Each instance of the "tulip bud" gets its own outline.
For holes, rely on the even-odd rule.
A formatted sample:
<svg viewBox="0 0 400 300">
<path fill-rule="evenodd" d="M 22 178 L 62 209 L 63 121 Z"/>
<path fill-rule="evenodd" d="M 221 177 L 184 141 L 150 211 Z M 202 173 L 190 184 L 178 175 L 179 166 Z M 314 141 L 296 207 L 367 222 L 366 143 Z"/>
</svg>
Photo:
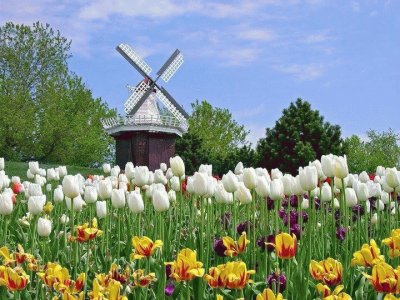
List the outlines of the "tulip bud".
<svg viewBox="0 0 400 300">
<path fill-rule="evenodd" d="M 106 180 L 101 180 L 98 185 L 98 196 L 103 200 L 109 199 L 111 198 L 112 188 L 112 184 L 110 180 L 108 179 L 104 179 Z"/>
<path fill-rule="evenodd" d="M 270 188 L 270 197 L 274 200 L 280 200 L 284 197 L 284 193 L 283 184 L 281 180 L 282 179 L 274 179 L 271 181 Z"/>
<path fill-rule="evenodd" d="M 152 198 L 152 201 L 155 211 L 160 212 L 162 212 L 168 210 L 170 205 L 169 200 L 169 198 L 167 193 L 165 190 L 157 189 L 158 190 L 154 191 Z"/>
<path fill-rule="evenodd" d="M 134 191 L 129 193 L 127 199 L 129 209 L 134 213 L 140 213 L 144 211 L 144 203 L 141 194 L 138 192 Z"/>
<path fill-rule="evenodd" d="M 28 200 L 28 210 L 31 214 L 36 215 L 40 214 L 43 210 L 43 208 L 46 202 L 46 196 L 44 195 L 40 195 L 42 196 L 30 196 Z"/>
<path fill-rule="evenodd" d="M 112 206 L 115 208 L 123 208 L 125 205 L 125 191 L 122 189 L 113 189 L 112 191 L 111 198 Z"/>
<path fill-rule="evenodd" d="M 318 184 L 318 175 L 317 170 L 315 167 L 311 166 L 306 166 L 304 169 L 300 167 L 299 170 L 299 174 L 300 184 L 303 189 L 307 191 L 310 191 L 316 188 Z"/>
<path fill-rule="evenodd" d="M 134 166 L 132 162 L 127 162 L 125 166 L 125 174 L 128 179 L 131 180 L 134 178 Z"/>
<path fill-rule="evenodd" d="M 52 225 L 50 220 L 41 217 L 38 219 L 37 226 L 37 231 L 39 236 L 44 237 L 48 237 L 50 234 L 52 229 Z"/>
<path fill-rule="evenodd" d="M 241 162 L 237 163 L 237 164 L 234 170 L 234 174 L 238 175 L 243 174 L 243 171 L 244 167 L 242 162 Z M 226 190 L 226 187 L 225 188 Z"/>
<path fill-rule="evenodd" d="M 64 192 L 63 194 L 62 186 L 58 186 L 54 191 L 53 195 L 53 199 L 55 203 L 58 203 L 63 202 L 64 198 Z"/>
<path fill-rule="evenodd" d="M 333 155 L 331 154 L 327 155 L 322 155 L 321 160 L 321 167 L 323 172 L 325 176 L 329 177 L 333 177 L 334 176 L 333 169 L 333 162 L 334 164 Z"/>
<path fill-rule="evenodd" d="M 258 176 L 257 181 L 256 192 L 259 196 L 264 198 L 270 195 L 270 184 L 264 176 Z"/>
<path fill-rule="evenodd" d="M 282 181 L 284 192 L 284 194 L 288 196 L 292 195 L 293 176 L 289 174 L 285 174 L 281 179 Z"/>
<path fill-rule="evenodd" d="M 4 192 L 0 194 L 0 215 L 10 215 L 12 212 L 13 211 L 13 207 L 12 194 L 8 192 Z"/>
<path fill-rule="evenodd" d="M 207 194 L 207 189 L 208 179 L 206 174 L 197 172 L 192 176 L 194 192 L 196 195 L 203 196 Z"/>
<path fill-rule="evenodd" d="M 72 175 L 67 175 L 63 178 L 62 185 L 63 191 L 66 197 L 73 198 L 78 197 L 76 196 L 80 195 L 80 189 L 79 182 L 77 177 Z"/>
<path fill-rule="evenodd" d="M 96 212 L 97 218 L 101 219 L 106 217 L 107 215 L 107 205 L 106 201 L 97 201 L 96 204 Z"/>
<path fill-rule="evenodd" d="M 359 183 L 358 185 L 357 183 L 356 191 L 357 197 L 359 201 L 366 201 L 369 197 L 369 192 L 368 187 L 366 183 Z"/>
<path fill-rule="evenodd" d="M 89 204 L 91 203 L 95 203 L 97 200 L 98 195 L 97 192 L 97 188 L 93 186 L 86 186 L 84 193 L 84 198 L 85 202 Z"/>
<path fill-rule="evenodd" d="M 103 164 L 103 171 L 105 174 L 109 174 L 111 171 L 111 165 L 107 163 Z"/>
<path fill-rule="evenodd" d="M 252 199 L 252 196 L 249 189 L 241 182 L 239 185 L 238 189 L 234 192 L 234 199 L 238 201 L 242 204 L 246 204 L 251 203 Z"/>
<path fill-rule="evenodd" d="M 228 173 L 223 175 L 222 178 L 222 182 L 226 191 L 229 193 L 235 192 L 237 189 L 239 185 L 239 182 L 237 177 L 232 171 L 228 171 Z"/>
<path fill-rule="evenodd" d="M 257 176 L 255 171 L 254 168 L 244 168 L 243 171 L 243 182 L 246 187 L 251 190 L 255 188 L 257 184 Z"/>
<path fill-rule="evenodd" d="M 171 189 L 177 192 L 180 191 L 180 182 L 178 177 L 175 176 L 170 179 Z"/>
<path fill-rule="evenodd" d="M 176 201 L 176 192 L 173 190 L 171 190 L 168 192 L 169 200 L 171 203 L 175 203 Z"/>
<path fill-rule="evenodd" d="M 345 190 L 346 204 L 347 207 L 354 207 L 357 203 L 357 199 L 356 194 L 354 190 L 355 189 L 350 188 L 346 188 Z"/>
<path fill-rule="evenodd" d="M 321 192 L 321 201 L 326 202 L 328 202 L 332 200 L 332 192 L 331 188 L 327 182 L 325 182 L 322 187 Z"/>
<path fill-rule="evenodd" d="M 349 172 L 348 170 L 347 159 L 346 155 L 342 156 L 335 156 L 334 159 L 333 170 L 334 176 L 340 178 L 344 178 L 348 176 Z"/>
<path fill-rule="evenodd" d="M 183 161 L 180 156 L 176 156 L 172 158 L 170 158 L 170 164 L 172 171 L 173 175 L 176 176 L 180 177 L 185 174 L 185 166 Z"/>
<path fill-rule="evenodd" d="M 141 187 L 145 185 L 150 183 L 150 174 L 149 170 L 147 166 L 138 166 L 136 167 L 135 168 L 135 173 L 134 182 L 137 186 Z"/>
</svg>

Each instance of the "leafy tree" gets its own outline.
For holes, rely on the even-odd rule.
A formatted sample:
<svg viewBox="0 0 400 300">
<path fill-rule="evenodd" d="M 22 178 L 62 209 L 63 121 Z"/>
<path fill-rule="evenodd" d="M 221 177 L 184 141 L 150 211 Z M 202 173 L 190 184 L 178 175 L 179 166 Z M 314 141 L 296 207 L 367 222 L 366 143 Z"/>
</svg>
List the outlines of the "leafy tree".
<svg viewBox="0 0 400 300">
<path fill-rule="evenodd" d="M 350 136 L 344 140 L 344 147 L 348 162 L 350 172 L 358 173 L 365 171 L 372 173 L 376 171 L 376 167 L 379 166 L 390 167 L 399 166 L 400 152 L 400 147 L 398 144 L 400 138 L 399 134 L 397 134 L 390 129 L 386 132 L 384 131 L 381 133 L 374 130 L 369 130 L 367 133 L 367 140 L 363 140 L 359 137 L 355 135 Z"/>
<path fill-rule="evenodd" d="M 71 56 L 70 51 L 70 42 L 52 29 L 49 25 L 43 25 L 38 22 L 31 26 L 21 25 L 16 25 L 10 22 L 0 27 L 0 156 L 4 156 L 9 160 L 38 160 L 42 162 L 89 165 L 102 161 L 109 154 L 112 140 L 102 129 L 100 118 L 114 116 L 116 112 L 108 108 L 106 104 L 99 99 L 94 99 L 90 91 L 85 85 L 80 77 L 68 70 L 68 60 Z"/>
<path fill-rule="evenodd" d="M 295 103 L 291 103 L 287 109 L 284 109 L 281 117 L 275 124 L 275 128 L 266 128 L 266 137 L 260 140 L 257 145 L 257 149 L 259 157 L 259 165 L 269 169 L 274 168 L 278 168 L 283 171 L 293 174 L 297 173 L 298 167 L 308 164 L 308 162 L 320 157 L 321 155 L 330 153 L 337 154 L 342 154 L 342 144 L 341 131 L 339 125 L 332 125 L 328 122 L 324 122 L 324 119 L 317 110 L 312 110 L 309 102 L 298 99 Z"/>
</svg>

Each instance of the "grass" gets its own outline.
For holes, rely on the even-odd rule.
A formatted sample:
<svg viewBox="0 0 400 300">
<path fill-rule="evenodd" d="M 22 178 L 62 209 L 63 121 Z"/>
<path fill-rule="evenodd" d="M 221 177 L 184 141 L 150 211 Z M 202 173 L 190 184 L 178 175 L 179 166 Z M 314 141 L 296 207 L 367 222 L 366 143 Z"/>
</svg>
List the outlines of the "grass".
<svg viewBox="0 0 400 300">
<path fill-rule="evenodd" d="M 19 176 L 22 181 L 27 179 L 27 175 L 26 173 L 28 169 L 28 162 L 19 162 L 5 161 L 5 173 L 10 176 Z M 68 174 L 75 174 L 79 173 L 85 177 L 90 174 L 98 175 L 103 173 L 102 168 L 92 168 L 76 166 L 67 166 Z M 54 164 L 40 164 L 40 167 L 45 169 L 58 167 L 60 165 Z"/>
</svg>

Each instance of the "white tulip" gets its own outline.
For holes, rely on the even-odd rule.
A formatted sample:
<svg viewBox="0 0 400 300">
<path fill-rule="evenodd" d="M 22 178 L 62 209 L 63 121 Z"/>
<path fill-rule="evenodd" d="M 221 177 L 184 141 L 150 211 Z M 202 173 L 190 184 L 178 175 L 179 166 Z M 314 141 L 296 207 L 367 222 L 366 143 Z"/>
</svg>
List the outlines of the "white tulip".
<svg viewBox="0 0 400 300">
<path fill-rule="evenodd" d="M 195 195 L 204 196 L 207 194 L 208 176 L 206 174 L 197 172 L 192 176 L 192 181 Z"/>
<path fill-rule="evenodd" d="M 168 168 L 167 169 L 167 164 L 165 163 L 160 163 L 160 169 L 165 173 L 166 172 Z"/>
<path fill-rule="evenodd" d="M 12 212 L 13 211 L 13 207 L 12 194 L 8 192 L 4 192 L 0 194 L 0 215 L 10 215 Z"/>
<path fill-rule="evenodd" d="M 117 165 L 115 166 L 111 169 L 110 175 L 113 176 L 118 177 L 118 174 L 119 176 L 121 170 L 119 166 Z"/>
<path fill-rule="evenodd" d="M 202 173 L 204 173 L 208 175 L 208 176 L 212 176 L 212 165 L 201 164 L 199 168 L 199 172 Z"/>
<path fill-rule="evenodd" d="M 336 198 L 334 198 L 334 207 L 336 208 L 340 208 L 340 203 L 338 199 Z"/>
<path fill-rule="evenodd" d="M 73 198 L 78 197 L 76 196 L 80 195 L 80 186 L 79 181 L 77 177 L 72 175 L 67 175 L 63 178 L 62 185 L 63 191 L 66 197 Z"/>
<path fill-rule="evenodd" d="M 178 177 L 175 176 L 170 179 L 171 189 L 177 192 L 178 191 L 180 191 L 180 182 Z"/>
<path fill-rule="evenodd" d="M 5 168 L 5 161 L 3 157 L 0 157 L 0 171 L 4 170 Z"/>
<path fill-rule="evenodd" d="M 292 193 L 293 180 L 293 176 L 289 174 L 286 174 L 281 178 L 284 190 L 284 194 L 288 196 L 292 195 L 293 191 Z"/>
<path fill-rule="evenodd" d="M 176 192 L 173 190 L 169 190 L 168 194 L 169 198 L 169 200 L 171 203 L 175 203 L 176 201 Z"/>
<path fill-rule="evenodd" d="M 40 195 L 42 196 L 30 196 L 28 200 L 28 210 L 31 214 L 36 215 L 40 214 L 43 210 L 43 208 L 46 202 L 46 196 L 44 195 Z"/>
<path fill-rule="evenodd" d="M 268 182 L 265 176 L 258 176 L 257 181 L 257 185 L 255 189 L 258 196 L 265 198 L 269 196 L 270 192 L 270 182 Z"/>
<path fill-rule="evenodd" d="M 384 204 L 389 204 L 390 200 L 390 198 L 389 193 L 388 193 L 384 191 L 382 191 L 381 195 L 381 199 Z"/>
<path fill-rule="evenodd" d="M 46 190 L 47 192 L 51 192 L 52 190 L 52 186 L 50 183 L 46 185 Z"/>
<path fill-rule="evenodd" d="M 366 183 L 358 183 L 355 190 L 356 192 L 357 197 L 359 201 L 366 201 L 369 197 L 369 191 L 368 187 Z"/>
<path fill-rule="evenodd" d="M 307 210 L 309 207 L 309 199 L 305 198 L 303 198 L 301 205 L 301 207 L 303 210 Z"/>
<path fill-rule="evenodd" d="M 91 204 L 89 203 L 94 203 L 96 202 L 98 197 L 97 188 L 93 186 L 86 186 L 84 193 L 84 199 L 86 203 Z"/>
<path fill-rule="evenodd" d="M 39 236 L 44 237 L 48 237 L 50 234 L 52 229 L 52 225 L 50 220 L 41 217 L 38 219 L 37 226 L 37 232 Z"/>
<path fill-rule="evenodd" d="M 346 204 L 347 207 L 354 207 L 357 203 L 357 197 L 355 192 L 354 189 L 350 188 L 346 188 L 345 190 Z"/>
<path fill-rule="evenodd" d="M 29 196 L 39 196 L 43 195 L 42 189 L 40 185 L 35 183 L 31 183 L 30 185 L 29 183 L 28 192 Z"/>
<path fill-rule="evenodd" d="M 322 155 L 321 160 L 321 167 L 323 172 L 326 177 L 333 177 L 334 175 L 333 170 L 334 158 L 335 157 L 331 154 L 327 155 Z"/>
<path fill-rule="evenodd" d="M 299 170 L 299 174 L 300 184 L 303 189 L 307 191 L 310 191 L 316 188 L 318 184 L 318 174 L 317 169 L 313 166 L 306 166 L 304 169 L 300 167 Z"/>
<path fill-rule="evenodd" d="M 376 205 L 377 210 L 380 211 L 384 210 L 385 206 L 382 200 L 377 200 Z"/>
<path fill-rule="evenodd" d="M 170 164 L 172 171 L 173 175 L 176 176 L 180 177 L 184 175 L 185 173 L 185 166 L 183 161 L 180 156 L 176 156 L 172 158 L 170 158 Z"/>
<path fill-rule="evenodd" d="M 381 183 L 381 177 L 377 175 L 375 176 L 373 181 L 376 183 Z"/>
<path fill-rule="evenodd" d="M 170 205 L 168 194 L 165 190 L 156 189 L 158 190 L 154 191 L 152 198 L 152 202 L 155 210 L 157 212 L 162 212 L 168 210 Z"/>
<path fill-rule="evenodd" d="M 368 193 L 369 197 L 374 197 L 379 198 L 381 194 L 382 190 L 381 184 L 372 182 L 373 181 L 368 181 L 367 184 L 368 189 Z"/>
<path fill-rule="evenodd" d="M 334 178 L 334 184 L 336 188 L 340 190 L 347 187 L 348 185 L 348 177 L 343 178 L 344 186 L 343 188 L 342 180 L 341 178 L 335 177 Z"/>
<path fill-rule="evenodd" d="M 348 176 L 349 172 L 348 170 L 347 159 L 346 155 L 342 156 L 334 156 L 333 172 L 335 177 L 342 178 L 344 178 Z"/>
<path fill-rule="evenodd" d="M 59 175 L 59 177 L 62 178 L 66 176 L 67 174 L 67 170 L 66 166 L 60 166 L 57 168 Z"/>
<path fill-rule="evenodd" d="M 132 213 L 140 213 L 144 211 L 144 204 L 142 196 L 139 192 L 133 191 L 128 194 L 127 200 L 128 206 Z"/>
<path fill-rule="evenodd" d="M 134 166 L 132 162 L 127 162 L 125 166 L 125 174 L 128 179 L 131 180 L 134 178 Z"/>
<path fill-rule="evenodd" d="M 364 171 L 360 173 L 359 176 L 359 180 L 364 183 L 365 183 L 370 180 L 369 175 L 368 176 L 367 172 Z"/>
<path fill-rule="evenodd" d="M 103 200 L 109 199 L 111 198 L 112 188 L 112 184 L 110 180 L 108 179 L 103 179 L 105 180 L 101 180 L 98 185 L 98 196 Z"/>
<path fill-rule="evenodd" d="M 67 215 L 63 214 L 60 218 L 60 222 L 63 224 L 68 224 L 70 219 L 69 218 Z"/>
<path fill-rule="evenodd" d="M 279 179 L 283 177 L 283 175 L 281 171 L 277 168 L 273 169 L 271 171 L 271 178 L 272 180 L 277 179 Z"/>
<path fill-rule="evenodd" d="M 217 203 L 228 203 L 232 202 L 229 200 L 233 199 L 233 197 L 232 193 L 228 193 L 225 189 L 222 183 L 223 182 L 218 182 L 218 183 L 215 188 L 215 199 Z"/>
<path fill-rule="evenodd" d="M 126 200 L 125 199 L 125 191 L 122 189 L 113 189 L 112 191 L 111 198 L 112 206 L 115 208 L 123 208 L 125 205 Z"/>
<path fill-rule="evenodd" d="M 51 168 L 47 170 L 47 179 L 48 181 L 59 180 L 59 176 L 54 168 Z"/>
<path fill-rule="evenodd" d="M 149 184 L 150 174 L 149 170 L 147 166 L 136 166 L 135 169 L 135 173 L 134 182 L 137 186 L 141 187 L 147 184 Z"/>
<path fill-rule="evenodd" d="M 173 176 L 174 178 L 174 175 L 171 168 L 168 168 L 166 172 L 166 176 L 169 181 Z M 176 176 L 176 177 L 180 178 L 177 176 Z"/>
<path fill-rule="evenodd" d="M 302 195 L 304 192 L 303 188 L 301 187 L 300 180 L 300 176 L 298 175 L 295 177 L 293 177 L 292 182 L 291 190 L 294 195 Z"/>
<path fill-rule="evenodd" d="M 122 173 L 121 172 L 118 176 L 118 180 L 119 182 L 123 182 L 128 183 L 129 181 L 126 175 Z"/>
<path fill-rule="evenodd" d="M 111 165 L 107 163 L 105 163 L 104 165 L 103 163 L 102 169 L 103 167 L 103 171 L 105 174 L 109 174 L 111 171 Z"/>
<path fill-rule="evenodd" d="M 332 191 L 330 185 L 326 182 L 322 185 L 321 194 L 321 201 L 326 202 L 328 202 L 332 200 Z"/>
<path fill-rule="evenodd" d="M 246 187 L 246 188 L 250 189 L 250 190 L 255 188 L 257 185 L 257 176 L 254 168 L 244 168 L 243 171 L 243 182 Z"/>
<path fill-rule="evenodd" d="M 21 180 L 19 176 L 12 176 L 11 181 L 13 183 L 21 183 Z"/>
<path fill-rule="evenodd" d="M 72 202 L 73 206 L 73 210 L 77 212 L 81 211 L 86 204 L 82 198 L 80 194 L 77 197 L 73 198 Z M 71 210 L 71 198 L 67 197 L 65 197 L 65 202 L 68 209 L 69 210 Z"/>
<path fill-rule="evenodd" d="M 394 189 L 400 185 L 400 175 L 396 168 L 387 168 L 386 171 L 386 182 L 388 186 Z"/>
<path fill-rule="evenodd" d="M 28 163 L 28 166 L 31 174 L 35 175 L 40 173 L 39 163 L 36 161 L 32 161 Z"/>
<path fill-rule="evenodd" d="M 280 200 L 284 197 L 284 193 L 283 184 L 281 179 L 273 179 L 270 184 L 270 197 L 274 200 Z"/>
<path fill-rule="evenodd" d="M 309 166 L 313 166 L 317 169 L 318 177 L 319 178 L 323 180 L 327 179 L 326 178 L 325 174 L 323 172 L 321 162 L 319 160 L 315 160 L 315 161 L 309 163 Z"/>
<path fill-rule="evenodd" d="M 28 169 L 26 175 L 27 173 L 27 178 L 31 180 L 34 179 L 35 175 L 31 173 L 31 171 L 32 170 Z"/>
<path fill-rule="evenodd" d="M 237 189 L 239 185 L 239 182 L 237 177 L 232 171 L 228 171 L 228 173 L 223 175 L 222 178 L 222 182 L 226 191 L 229 193 L 235 192 Z"/>
<path fill-rule="evenodd" d="M 164 173 L 161 169 L 157 169 L 156 171 L 155 169 L 154 176 L 154 183 L 160 183 L 166 185 L 168 181 L 164 174 Z"/>
<path fill-rule="evenodd" d="M 374 213 L 371 218 L 371 224 L 376 225 L 378 222 L 378 218 L 377 213 Z"/>
<path fill-rule="evenodd" d="M 262 168 L 256 168 L 255 170 L 257 175 L 260 176 L 262 176 L 266 178 L 269 183 L 271 180 L 271 178 L 267 170 L 268 169 Z"/>
<path fill-rule="evenodd" d="M 63 202 L 64 198 L 64 194 L 62 188 L 62 186 L 58 186 L 55 190 L 54 188 L 53 197 L 53 199 L 55 203 L 58 203 Z"/>
<path fill-rule="evenodd" d="M 192 177 L 188 177 L 187 181 L 186 190 L 188 193 L 193 194 L 194 192 L 193 178 Z"/>
<path fill-rule="evenodd" d="M 105 218 L 107 215 L 107 205 L 106 201 L 97 201 L 96 204 L 96 214 L 99 219 Z"/>
<path fill-rule="evenodd" d="M 392 193 L 394 190 L 387 182 L 387 177 L 385 176 L 383 176 L 381 182 L 381 186 L 384 191 L 388 193 Z"/>
<path fill-rule="evenodd" d="M 376 171 L 376 175 L 381 177 L 385 175 L 386 173 L 386 169 L 382 166 L 377 166 Z"/>
<path fill-rule="evenodd" d="M 238 189 L 234 192 L 234 199 L 238 201 L 242 204 L 246 204 L 251 203 L 252 199 L 252 196 L 249 189 L 241 182 L 239 185 Z"/>
<path fill-rule="evenodd" d="M 236 166 L 235 165 L 234 174 L 238 175 L 243 174 L 243 171 L 244 167 L 242 162 L 238 162 Z M 225 188 L 226 190 L 226 187 Z"/>
</svg>

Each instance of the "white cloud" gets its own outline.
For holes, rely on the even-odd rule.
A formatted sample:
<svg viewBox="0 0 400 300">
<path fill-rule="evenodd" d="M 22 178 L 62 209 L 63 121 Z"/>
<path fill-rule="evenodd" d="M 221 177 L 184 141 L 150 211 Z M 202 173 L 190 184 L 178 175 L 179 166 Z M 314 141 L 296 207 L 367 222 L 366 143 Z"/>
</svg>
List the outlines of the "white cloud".
<svg viewBox="0 0 400 300">
<path fill-rule="evenodd" d="M 360 12 L 360 3 L 356 1 L 352 1 L 351 3 L 351 7 L 353 11 L 357 13 Z"/>
<path fill-rule="evenodd" d="M 318 78 L 322 76 L 325 72 L 327 68 L 328 67 L 324 64 L 320 63 L 312 63 L 308 64 L 301 64 L 279 65 L 274 68 L 276 69 L 280 72 L 291 75 L 298 79 L 302 81 L 313 80 Z"/>
<path fill-rule="evenodd" d="M 238 111 L 234 112 L 233 113 L 234 117 L 239 119 L 254 118 L 252 117 L 258 116 L 264 113 L 265 111 L 265 105 L 262 103 L 259 104 L 255 106 L 243 108 Z"/>
<path fill-rule="evenodd" d="M 243 29 L 238 29 L 237 33 L 237 37 L 240 39 L 252 41 L 270 41 L 276 38 L 275 34 L 272 30 L 256 28 L 245 28 Z"/>
<path fill-rule="evenodd" d="M 320 33 L 307 35 L 303 40 L 304 42 L 309 43 L 319 43 L 324 42 L 331 39 L 331 37 L 328 33 L 324 32 L 326 33 Z"/>
</svg>

